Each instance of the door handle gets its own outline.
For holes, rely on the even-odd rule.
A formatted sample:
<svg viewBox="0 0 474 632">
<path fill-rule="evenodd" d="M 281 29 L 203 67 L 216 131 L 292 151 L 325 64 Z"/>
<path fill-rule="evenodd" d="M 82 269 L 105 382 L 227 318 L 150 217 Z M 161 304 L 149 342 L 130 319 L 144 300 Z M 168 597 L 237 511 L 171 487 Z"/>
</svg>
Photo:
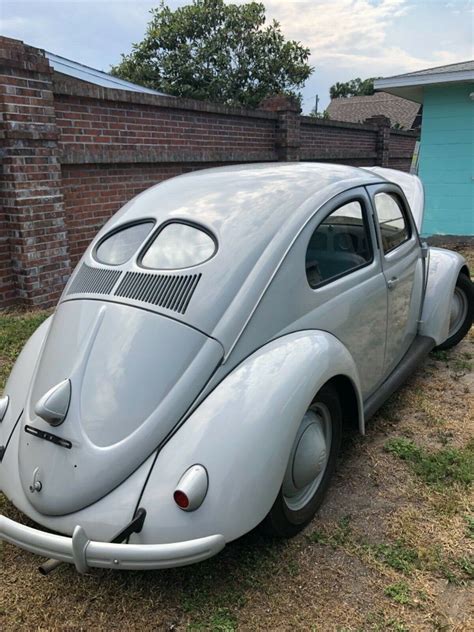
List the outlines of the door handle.
<svg viewBox="0 0 474 632">
<path fill-rule="evenodd" d="M 397 277 L 392 277 L 391 279 L 387 281 L 387 286 L 389 290 L 393 290 L 396 286 L 398 284 L 399 280 Z"/>
</svg>

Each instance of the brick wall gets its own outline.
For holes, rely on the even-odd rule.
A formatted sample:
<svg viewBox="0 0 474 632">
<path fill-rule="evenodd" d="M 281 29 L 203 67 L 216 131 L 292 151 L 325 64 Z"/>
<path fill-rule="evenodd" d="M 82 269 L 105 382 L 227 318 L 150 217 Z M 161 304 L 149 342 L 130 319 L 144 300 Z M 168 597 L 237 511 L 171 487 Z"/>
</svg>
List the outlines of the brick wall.
<svg viewBox="0 0 474 632">
<path fill-rule="evenodd" d="M 389 163 L 391 168 L 405 170 L 409 170 L 409 163 L 408 156 L 413 154 L 414 144 L 413 134 L 398 130 L 395 132 L 391 131 L 389 150 Z"/>
<path fill-rule="evenodd" d="M 230 147 L 244 152 L 273 153 L 275 142 L 275 127 L 273 118 L 252 118 L 220 113 L 197 112 L 144 105 L 133 103 L 120 103 L 84 98 L 66 97 L 60 94 L 55 99 L 56 122 L 60 135 L 60 147 L 67 152 L 76 149 L 94 151 L 101 146 L 111 151 L 127 151 L 132 146 L 139 149 L 160 148 L 213 150 L 222 150 Z"/>
<path fill-rule="evenodd" d="M 17 296 L 15 285 L 15 278 L 12 266 L 12 259 L 10 249 L 10 240 L 8 232 L 7 219 L 6 214 L 0 206 L 0 306 L 7 306 L 14 303 Z"/>
<path fill-rule="evenodd" d="M 122 163 L 117 165 L 105 164 L 63 165 L 62 173 L 64 202 L 66 211 L 66 223 L 69 239 L 69 253 L 72 265 L 76 264 L 94 236 L 108 219 L 122 206 L 135 195 L 161 181 L 204 166 L 199 164 L 189 164 L 185 165 L 175 164 L 144 163 L 140 164 L 130 163 Z"/>
<path fill-rule="evenodd" d="M 2 109 L 0 136 L 2 159 L 2 184 L 0 193 L 3 213 L 1 249 L 10 257 L 10 266 L 0 266 L 0 305 L 7 305 L 15 301 L 31 305 L 48 305 L 56 301 L 70 273 L 67 236 L 62 194 L 61 169 L 58 146 L 58 132 L 55 120 L 54 97 L 52 87 L 53 72 L 41 51 L 13 40 L 0 37 L 0 101 Z"/>
<path fill-rule="evenodd" d="M 223 164 L 263 161 L 313 160 L 362 165 L 380 164 L 408 170 L 416 135 L 389 130 L 381 120 L 362 125 L 300 117 L 298 105 L 282 96 L 268 98 L 258 110 L 247 110 L 197 101 L 104 88 L 72 79 L 53 72 L 42 51 L 11 39 L 0 37 L 0 99 L 3 115 L 0 121 L 0 145 L 2 155 L 0 225 L 0 308 L 15 303 L 31 306 L 48 306 L 55 303 L 72 269 L 95 234 L 108 218 L 133 196 L 157 182 L 191 170 Z"/>
<path fill-rule="evenodd" d="M 319 160 L 363 166 L 377 165 L 377 140 L 379 133 L 378 127 L 357 124 L 343 123 L 308 117 L 301 117 L 301 150 L 300 155 L 302 160 L 313 160 L 315 155 Z"/>
</svg>

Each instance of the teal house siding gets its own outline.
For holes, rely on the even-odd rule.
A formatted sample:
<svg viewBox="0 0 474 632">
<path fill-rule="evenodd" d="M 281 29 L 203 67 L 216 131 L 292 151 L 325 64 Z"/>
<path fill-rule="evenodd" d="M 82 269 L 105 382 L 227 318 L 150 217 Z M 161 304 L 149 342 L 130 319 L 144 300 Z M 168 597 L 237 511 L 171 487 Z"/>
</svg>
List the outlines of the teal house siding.
<svg viewBox="0 0 474 632">
<path fill-rule="evenodd" d="M 460 84 L 437 86 L 428 86 L 424 88 L 423 117 L 421 137 L 419 173 L 425 188 L 425 216 L 423 226 L 423 234 L 474 235 L 474 102 L 469 95 L 474 92 L 474 84 Z"/>
<path fill-rule="evenodd" d="M 474 236 L 474 59 L 379 79 L 374 82 L 374 88 L 423 105 L 418 174 L 425 188 L 425 209 L 422 234 L 426 236 L 437 235 Z"/>
</svg>

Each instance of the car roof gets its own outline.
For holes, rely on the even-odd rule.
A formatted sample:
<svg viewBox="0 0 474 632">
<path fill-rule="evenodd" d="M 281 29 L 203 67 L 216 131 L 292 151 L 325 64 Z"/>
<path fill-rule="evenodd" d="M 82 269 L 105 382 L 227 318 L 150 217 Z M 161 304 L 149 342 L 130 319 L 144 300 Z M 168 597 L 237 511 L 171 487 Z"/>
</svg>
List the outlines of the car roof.
<svg viewBox="0 0 474 632">
<path fill-rule="evenodd" d="M 294 215 L 303 203 L 314 197 L 314 209 L 344 190 L 385 180 L 382 176 L 356 167 L 323 163 L 299 163 L 257 163 L 198 170 L 162 182 L 141 193 L 128 204 L 113 218 L 119 222 L 140 219 L 145 215 L 150 216 L 161 222 L 176 218 L 200 223 L 215 232 L 220 242 L 229 238 L 232 242 L 246 240 L 254 236 L 257 220 L 259 237 L 263 241 L 279 230 L 289 217 Z"/>
<path fill-rule="evenodd" d="M 158 225 L 171 220 L 178 220 L 200 224 L 212 232 L 218 240 L 218 250 L 214 257 L 198 266 L 188 269 L 190 273 L 202 273 L 199 284 L 185 314 L 176 317 L 221 341 L 226 349 L 233 344 L 240 322 L 258 301 L 262 291 L 302 227 L 322 205 L 339 193 L 358 186 L 384 181 L 381 176 L 359 168 L 342 165 L 300 162 L 296 163 L 260 163 L 221 167 L 195 171 L 163 182 L 141 193 L 124 206 L 106 225 L 96 238 L 95 243 L 110 231 L 126 223 L 147 218 L 154 218 Z M 141 270 L 134 264 L 129 269 Z"/>
</svg>

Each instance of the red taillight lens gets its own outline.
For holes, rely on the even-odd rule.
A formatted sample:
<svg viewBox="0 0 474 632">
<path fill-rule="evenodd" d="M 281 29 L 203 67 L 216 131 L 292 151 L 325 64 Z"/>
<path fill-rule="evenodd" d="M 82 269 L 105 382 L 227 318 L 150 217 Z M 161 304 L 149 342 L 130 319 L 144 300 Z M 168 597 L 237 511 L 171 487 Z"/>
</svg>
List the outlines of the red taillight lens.
<svg viewBox="0 0 474 632">
<path fill-rule="evenodd" d="M 174 499 L 176 503 L 180 508 L 184 509 L 188 508 L 189 504 L 189 500 L 186 494 L 180 490 L 176 490 L 173 495 Z"/>
</svg>

